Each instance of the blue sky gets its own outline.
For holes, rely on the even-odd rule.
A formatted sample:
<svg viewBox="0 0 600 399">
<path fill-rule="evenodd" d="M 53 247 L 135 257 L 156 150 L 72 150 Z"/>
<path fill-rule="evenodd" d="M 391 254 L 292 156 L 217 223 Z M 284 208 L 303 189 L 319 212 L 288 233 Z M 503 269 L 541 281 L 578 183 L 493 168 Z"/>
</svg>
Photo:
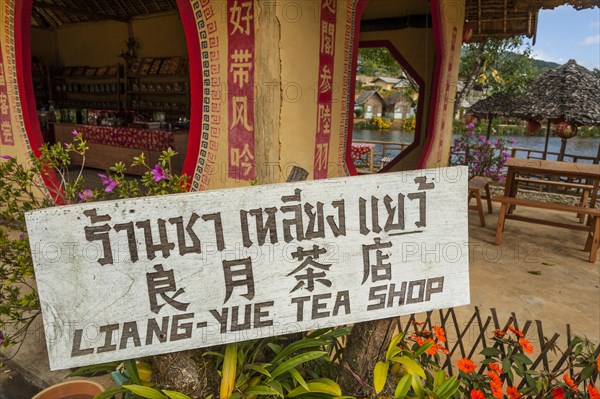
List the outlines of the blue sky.
<svg viewBox="0 0 600 399">
<path fill-rule="evenodd" d="M 562 64 L 571 59 L 575 59 L 577 63 L 589 69 L 600 68 L 600 8 L 595 8 L 578 11 L 570 6 L 563 6 L 550 10 L 542 10 L 539 14 L 536 45 L 532 47 L 535 58 Z"/>
</svg>

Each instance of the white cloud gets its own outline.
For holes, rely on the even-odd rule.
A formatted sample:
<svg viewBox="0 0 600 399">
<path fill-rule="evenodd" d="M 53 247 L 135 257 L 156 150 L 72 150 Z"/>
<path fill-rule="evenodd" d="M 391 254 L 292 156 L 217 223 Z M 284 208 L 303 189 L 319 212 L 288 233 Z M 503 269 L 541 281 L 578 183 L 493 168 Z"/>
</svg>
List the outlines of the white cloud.
<svg viewBox="0 0 600 399">
<path fill-rule="evenodd" d="M 596 34 L 598 35 L 589 36 L 584 39 L 580 44 L 585 45 L 599 45 L 600 43 L 600 34 Z"/>
</svg>

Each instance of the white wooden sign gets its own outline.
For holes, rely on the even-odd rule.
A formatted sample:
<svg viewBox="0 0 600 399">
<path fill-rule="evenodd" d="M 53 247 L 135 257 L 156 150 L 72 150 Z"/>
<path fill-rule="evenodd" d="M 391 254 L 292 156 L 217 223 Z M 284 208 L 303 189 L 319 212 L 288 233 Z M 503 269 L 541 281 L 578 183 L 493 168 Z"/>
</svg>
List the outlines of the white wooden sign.
<svg viewBox="0 0 600 399">
<path fill-rule="evenodd" d="M 469 303 L 467 229 L 467 169 L 456 167 L 355 177 L 62 206 L 29 212 L 26 217 L 44 320 L 51 370 L 158 354 L 377 319 Z"/>
</svg>

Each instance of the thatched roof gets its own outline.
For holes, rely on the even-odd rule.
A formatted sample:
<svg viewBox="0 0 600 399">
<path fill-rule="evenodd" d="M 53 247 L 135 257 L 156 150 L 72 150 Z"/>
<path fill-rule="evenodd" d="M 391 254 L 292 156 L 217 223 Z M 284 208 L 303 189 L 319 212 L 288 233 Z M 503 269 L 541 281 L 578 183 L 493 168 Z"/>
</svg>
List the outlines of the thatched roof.
<svg viewBox="0 0 600 399">
<path fill-rule="evenodd" d="M 33 0 L 32 17 L 32 26 L 55 29 L 65 24 L 104 20 L 114 20 L 125 22 L 136 16 L 148 15 L 158 13 L 178 11 L 177 7 L 176 0 L 151 0 L 153 1 L 139 0 L 134 1 L 128 0 Z"/>
<path fill-rule="evenodd" d="M 381 102 L 382 103 L 384 103 L 384 101 L 380 94 L 376 91 L 366 91 L 359 95 L 358 96 L 355 100 L 355 105 L 362 105 L 366 103 L 372 96 L 376 96 Z"/>
<path fill-rule="evenodd" d="M 571 5 L 577 9 L 600 7 L 600 0 L 467 0 L 466 5 L 466 18 L 472 24 L 474 35 L 472 40 L 476 41 L 488 38 L 505 38 L 519 35 L 534 36 L 537 28 L 537 16 L 540 9 L 551 9 L 564 4 Z M 66 24 L 102 20 L 115 20 L 126 22 L 133 17 L 157 13 L 178 11 L 177 0 L 33 0 L 32 26 L 54 29 Z M 404 0 L 400 1 L 380 0 L 370 0 L 362 16 L 361 30 L 367 30 L 371 24 L 376 30 L 383 25 L 390 29 L 400 29 L 404 27 L 422 28 L 431 27 L 430 7 L 429 3 L 421 0 Z"/>
<path fill-rule="evenodd" d="M 525 101 L 523 96 L 505 93 L 495 93 L 487 97 L 480 100 L 475 103 L 469 108 L 468 112 L 476 114 L 481 117 L 485 117 L 489 113 L 495 116 L 514 116 L 518 114 L 520 110 L 521 104 Z"/>
<path fill-rule="evenodd" d="M 570 5 L 577 9 L 600 7 L 600 0 L 507 0 L 503 1 L 493 0 L 485 0 L 473 1 L 467 0 L 466 5 L 466 19 L 471 23 L 473 30 L 473 36 L 472 41 L 480 41 L 490 38 L 506 38 L 519 35 L 525 35 L 529 37 L 535 36 L 538 22 L 538 13 L 540 9 L 551 9 L 563 5 Z"/>
<path fill-rule="evenodd" d="M 519 114 L 525 118 L 540 119 L 547 118 L 551 119 L 564 118 L 569 122 L 584 126 L 595 125 L 600 125 L 600 80 L 587 69 L 577 64 L 574 60 L 570 60 L 566 64 L 543 73 L 531 85 L 527 93 L 528 99 L 520 107 Z"/>
</svg>

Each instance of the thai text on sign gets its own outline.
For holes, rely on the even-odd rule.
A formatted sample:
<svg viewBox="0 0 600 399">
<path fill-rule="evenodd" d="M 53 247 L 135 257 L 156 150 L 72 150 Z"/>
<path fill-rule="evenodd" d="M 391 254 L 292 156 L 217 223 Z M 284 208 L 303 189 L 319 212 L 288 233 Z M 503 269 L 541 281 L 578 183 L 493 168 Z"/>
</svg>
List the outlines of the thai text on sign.
<svg viewBox="0 0 600 399">
<path fill-rule="evenodd" d="M 43 314 L 51 369 L 59 369 L 259 338 L 383 318 L 469 303 L 467 233 L 467 170 L 463 167 L 447 168 L 164 196 L 63 206 L 29 212 L 26 216 Z"/>
</svg>

